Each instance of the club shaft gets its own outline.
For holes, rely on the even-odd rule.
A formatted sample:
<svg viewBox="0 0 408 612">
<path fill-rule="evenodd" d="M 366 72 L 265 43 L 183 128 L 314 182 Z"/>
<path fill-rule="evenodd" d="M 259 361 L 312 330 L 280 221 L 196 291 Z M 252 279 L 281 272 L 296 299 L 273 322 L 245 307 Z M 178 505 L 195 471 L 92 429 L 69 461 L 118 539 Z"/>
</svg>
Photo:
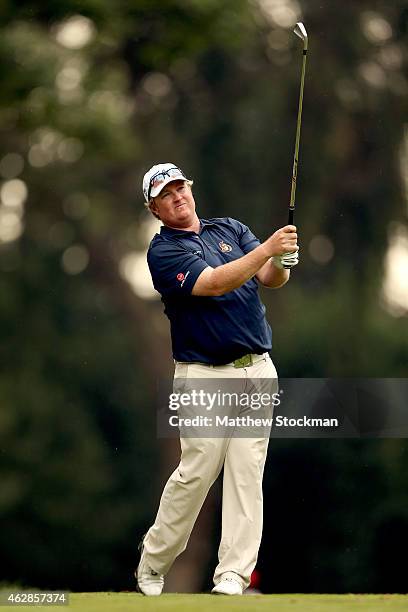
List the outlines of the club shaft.
<svg viewBox="0 0 408 612">
<path fill-rule="evenodd" d="M 289 208 L 289 224 L 293 224 L 294 218 L 296 187 L 298 168 L 298 163 L 300 139 L 302 115 L 303 99 L 304 85 L 306 65 L 307 51 L 305 48 L 303 51 L 303 57 L 301 79 L 298 111 L 296 133 L 295 148 L 293 166 L 290 201 Z"/>
</svg>

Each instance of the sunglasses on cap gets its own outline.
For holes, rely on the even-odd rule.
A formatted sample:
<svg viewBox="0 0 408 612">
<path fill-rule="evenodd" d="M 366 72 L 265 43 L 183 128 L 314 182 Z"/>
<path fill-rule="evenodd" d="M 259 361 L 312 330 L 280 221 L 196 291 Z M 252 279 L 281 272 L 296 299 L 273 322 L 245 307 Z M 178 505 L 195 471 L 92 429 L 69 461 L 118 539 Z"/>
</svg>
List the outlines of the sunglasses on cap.
<svg viewBox="0 0 408 612">
<path fill-rule="evenodd" d="M 180 168 L 175 166 L 166 170 L 162 170 L 153 175 L 150 180 L 149 185 L 147 196 L 147 200 L 150 201 L 151 197 L 151 193 L 152 189 L 159 187 L 163 183 L 165 182 L 166 178 L 176 177 L 180 177 L 180 175 L 184 177 L 184 174 Z"/>
</svg>

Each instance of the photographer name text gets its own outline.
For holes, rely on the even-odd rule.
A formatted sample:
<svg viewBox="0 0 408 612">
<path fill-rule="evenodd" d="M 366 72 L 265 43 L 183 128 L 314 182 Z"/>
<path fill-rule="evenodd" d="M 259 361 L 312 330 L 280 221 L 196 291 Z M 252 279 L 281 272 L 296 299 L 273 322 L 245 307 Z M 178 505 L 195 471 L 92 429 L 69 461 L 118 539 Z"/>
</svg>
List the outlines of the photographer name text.
<svg viewBox="0 0 408 612">
<path fill-rule="evenodd" d="M 223 416 L 218 416 L 212 417 L 199 415 L 189 418 L 173 415 L 169 417 L 169 424 L 173 427 L 273 427 L 292 427 L 319 428 L 323 427 L 328 428 L 335 428 L 339 427 L 339 420 L 335 418 L 313 418 L 304 416 L 297 418 L 293 418 L 282 416 L 263 418 L 252 417 L 248 415 L 235 417 Z"/>
</svg>

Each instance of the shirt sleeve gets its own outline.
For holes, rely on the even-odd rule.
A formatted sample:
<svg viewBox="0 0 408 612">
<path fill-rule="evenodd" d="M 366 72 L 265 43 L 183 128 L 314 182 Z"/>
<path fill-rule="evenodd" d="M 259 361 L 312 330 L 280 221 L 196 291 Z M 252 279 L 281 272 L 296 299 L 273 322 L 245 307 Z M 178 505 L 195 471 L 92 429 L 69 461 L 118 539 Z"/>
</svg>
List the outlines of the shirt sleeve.
<svg viewBox="0 0 408 612">
<path fill-rule="evenodd" d="M 197 255 L 190 252 L 181 246 L 170 242 L 161 242 L 148 250 L 147 258 L 149 267 L 155 289 L 163 296 L 178 295 L 189 295 L 191 292 L 198 277 L 204 269 L 208 267 L 207 263 Z"/>
<path fill-rule="evenodd" d="M 233 220 L 237 234 L 239 239 L 239 243 L 242 250 L 245 254 L 250 252 L 260 245 L 260 241 L 252 232 L 247 226 L 235 220 Z"/>
</svg>

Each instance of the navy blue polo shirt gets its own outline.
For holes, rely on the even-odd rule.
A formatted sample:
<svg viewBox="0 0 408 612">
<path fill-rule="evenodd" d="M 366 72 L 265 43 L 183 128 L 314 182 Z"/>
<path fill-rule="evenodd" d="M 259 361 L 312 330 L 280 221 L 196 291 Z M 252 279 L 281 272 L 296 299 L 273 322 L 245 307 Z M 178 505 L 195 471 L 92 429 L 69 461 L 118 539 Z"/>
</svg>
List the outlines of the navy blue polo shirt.
<svg viewBox="0 0 408 612">
<path fill-rule="evenodd" d="M 237 289 L 220 296 L 195 296 L 190 293 L 200 273 L 209 265 L 214 268 L 244 256 L 261 243 L 246 226 L 231 218 L 215 218 L 210 220 L 201 219 L 199 233 L 162 227 L 160 234 L 156 234 L 150 243 L 147 258 L 155 289 L 161 294 L 166 314 L 170 320 L 173 354 L 176 361 L 199 362 L 217 365 L 229 363 L 248 353 L 263 353 L 271 349 L 272 331 L 265 318 L 265 308 L 259 297 L 257 280 L 253 278 Z"/>
</svg>

